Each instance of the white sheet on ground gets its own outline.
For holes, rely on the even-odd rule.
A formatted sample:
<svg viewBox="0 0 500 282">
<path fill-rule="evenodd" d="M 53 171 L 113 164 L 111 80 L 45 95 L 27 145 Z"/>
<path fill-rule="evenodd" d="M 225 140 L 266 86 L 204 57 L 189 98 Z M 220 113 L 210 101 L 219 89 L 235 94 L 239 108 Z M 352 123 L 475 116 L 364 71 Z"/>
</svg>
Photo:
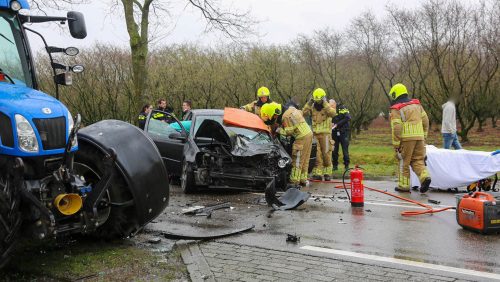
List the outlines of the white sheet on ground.
<svg viewBox="0 0 500 282">
<path fill-rule="evenodd" d="M 491 176 L 500 171 L 500 154 L 492 156 L 491 152 L 460 150 L 450 150 L 438 148 L 432 145 L 426 145 L 427 163 L 427 167 L 431 176 L 431 187 L 438 188 L 453 188 L 466 186 L 474 182 Z M 419 180 L 415 173 L 411 169 L 410 176 L 411 187 L 420 186 Z"/>
</svg>

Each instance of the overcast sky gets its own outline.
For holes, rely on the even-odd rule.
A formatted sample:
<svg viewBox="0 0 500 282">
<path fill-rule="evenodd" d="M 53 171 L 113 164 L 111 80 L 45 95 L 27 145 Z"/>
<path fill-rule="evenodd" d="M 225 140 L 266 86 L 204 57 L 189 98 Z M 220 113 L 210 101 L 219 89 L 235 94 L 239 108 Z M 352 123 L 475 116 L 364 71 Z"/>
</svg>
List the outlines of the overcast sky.
<svg viewBox="0 0 500 282">
<path fill-rule="evenodd" d="M 219 0 L 223 5 L 244 11 L 250 9 L 252 17 L 261 22 L 253 28 L 261 35 L 257 38 L 251 38 L 250 41 L 266 44 L 275 44 L 286 43 L 294 39 L 300 34 L 311 34 L 313 31 L 327 27 L 337 30 L 341 30 L 348 26 L 351 19 L 369 9 L 379 17 L 384 17 L 386 5 L 396 5 L 400 7 L 414 8 L 420 4 L 423 0 L 301 0 Z M 42 32 L 46 37 L 49 44 L 62 47 L 70 45 L 80 47 L 89 46 L 97 42 L 110 43 L 126 47 L 128 43 L 128 36 L 124 23 L 122 7 L 117 7 L 113 11 L 107 1 L 94 1 L 89 4 L 74 7 L 74 9 L 84 13 L 87 23 L 88 37 L 84 40 L 77 40 L 70 37 L 69 32 L 61 32 L 56 23 L 46 24 L 36 24 L 31 27 Z M 184 43 L 197 43 L 205 45 L 214 45 L 222 41 L 229 41 L 216 32 L 204 33 L 205 27 L 205 22 L 198 11 L 191 7 L 186 7 L 186 0 L 175 0 L 170 3 L 171 18 L 163 21 L 165 24 L 160 27 L 163 31 L 169 31 L 168 35 L 154 43 L 153 49 L 163 44 Z M 42 42 L 31 35 L 33 49 L 39 49 Z M 63 15 L 66 13 L 59 11 L 46 11 L 52 15 Z"/>
</svg>

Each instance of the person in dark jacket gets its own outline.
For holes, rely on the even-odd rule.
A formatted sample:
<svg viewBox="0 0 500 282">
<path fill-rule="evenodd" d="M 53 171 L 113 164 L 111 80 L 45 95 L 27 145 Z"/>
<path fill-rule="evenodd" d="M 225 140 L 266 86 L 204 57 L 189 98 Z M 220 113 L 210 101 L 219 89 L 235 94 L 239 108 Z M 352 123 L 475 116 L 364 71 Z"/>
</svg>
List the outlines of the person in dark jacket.
<svg viewBox="0 0 500 282">
<path fill-rule="evenodd" d="M 337 116 L 333 117 L 332 137 L 335 142 L 334 148 L 332 154 L 333 169 L 338 170 L 339 147 L 342 146 L 343 160 L 345 169 L 349 168 L 349 163 L 350 163 L 348 147 L 349 147 L 350 125 L 351 115 L 350 117 L 349 110 L 342 104 L 337 105 Z"/>
<path fill-rule="evenodd" d="M 138 125 L 140 129 L 144 130 L 148 114 L 152 111 L 152 105 L 148 104 L 147 104 L 145 105 L 144 105 L 141 112 L 138 116 Z"/>
<path fill-rule="evenodd" d="M 192 116 L 193 114 L 191 110 L 192 110 L 192 101 L 190 100 L 184 100 L 182 104 L 182 120 L 184 121 L 188 121 L 192 119 Z"/>
<path fill-rule="evenodd" d="M 162 99 L 164 98 L 158 100 L 158 106 L 157 110 L 169 113 L 169 114 L 173 114 L 173 108 L 167 105 L 167 103 L 166 99 Z M 171 123 L 173 120 L 167 115 L 163 113 L 159 112 L 155 112 L 152 117 L 152 118 L 165 122 Z"/>
</svg>

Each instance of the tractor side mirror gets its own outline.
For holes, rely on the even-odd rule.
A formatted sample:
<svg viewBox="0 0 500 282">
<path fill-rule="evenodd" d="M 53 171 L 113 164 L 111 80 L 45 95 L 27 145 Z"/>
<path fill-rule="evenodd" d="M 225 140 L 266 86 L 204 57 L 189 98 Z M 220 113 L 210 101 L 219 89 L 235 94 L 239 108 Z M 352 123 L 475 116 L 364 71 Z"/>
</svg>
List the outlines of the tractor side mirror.
<svg viewBox="0 0 500 282">
<path fill-rule="evenodd" d="M 73 38 L 80 39 L 84 39 L 87 35 L 85 20 L 83 14 L 79 12 L 73 11 L 71 11 L 67 13 L 68 26 L 69 26 L 70 33 Z"/>
<path fill-rule="evenodd" d="M 62 72 L 64 73 L 60 73 L 54 76 L 54 80 L 56 84 L 61 85 L 68 86 L 72 85 L 72 77 L 71 72 Z"/>
</svg>

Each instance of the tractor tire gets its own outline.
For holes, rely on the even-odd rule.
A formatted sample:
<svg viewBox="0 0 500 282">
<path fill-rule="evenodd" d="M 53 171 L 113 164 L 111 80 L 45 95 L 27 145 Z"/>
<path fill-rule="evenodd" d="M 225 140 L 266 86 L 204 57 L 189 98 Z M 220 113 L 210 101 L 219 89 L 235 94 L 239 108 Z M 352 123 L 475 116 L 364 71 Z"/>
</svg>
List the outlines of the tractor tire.
<svg viewBox="0 0 500 282">
<path fill-rule="evenodd" d="M 195 183 L 194 174 L 192 167 L 191 163 L 190 165 L 186 160 L 183 160 L 182 165 L 181 178 L 180 176 L 181 187 L 182 191 L 186 194 L 191 194 L 196 192 L 197 188 Z"/>
<path fill-rule="evenodd" d="M 13 177 L 2 168 L 0 168 L 1 173 L 0 178 L 0 270 L 8 263 L 10 253 L 13 249 L 15 244 L 18 232 L 21 226 L 22 220 L 20 208 L 20 196 L 19 187 L 14 187 L 13 182 Z"/>
<path fill-rule="evenodd" d="M 136 212 L 133 202 L 133 197 L 123 177 L 115 167 L 115 174 L 112 182 L 107 194 L 108 202 L 113 203 L 131 203 L 124 205 L 111 205 L 106 207 L 107 211 L 102 212 L 107 215 L 107 219 L 92 234 L 92 236 L 105 239 L 125 238 L 133 235 L 133 232 L 139 228 Z M 80 143 L 78 154 L 75 155 L 74 164 L 75 173 L 84 176 L 87 182 L 95 184 L 104 174 L 104 167 L 103 162 L 104 154 L 98 149 L 86 143 Z M 85 167 L 91 169 L 84 172 L 78 170 L 79 167 Z"/>
</svg>

